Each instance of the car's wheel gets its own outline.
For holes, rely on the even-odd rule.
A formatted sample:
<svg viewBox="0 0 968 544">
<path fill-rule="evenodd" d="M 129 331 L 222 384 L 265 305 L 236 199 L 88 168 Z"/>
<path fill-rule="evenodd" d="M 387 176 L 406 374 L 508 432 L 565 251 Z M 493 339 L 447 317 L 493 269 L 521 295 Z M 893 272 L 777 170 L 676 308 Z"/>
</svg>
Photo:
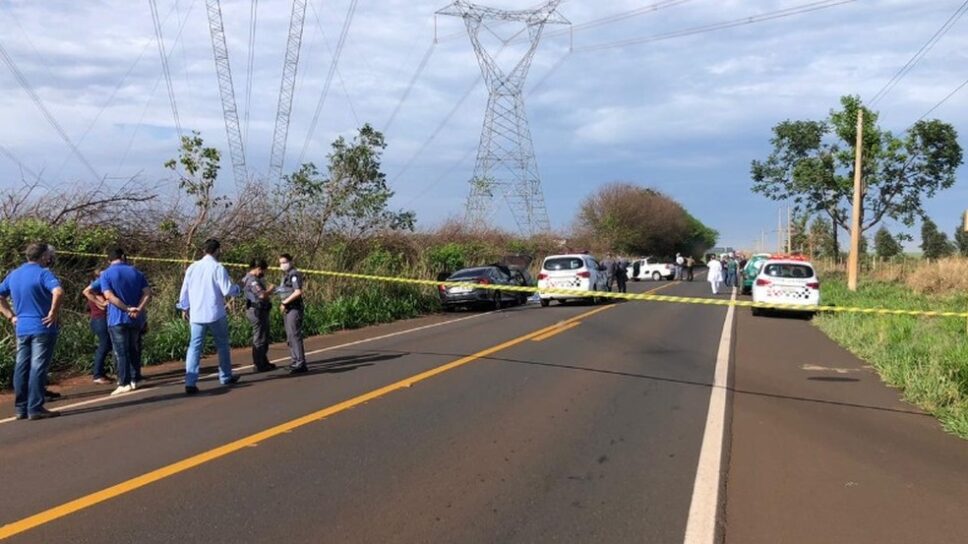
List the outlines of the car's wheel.
<svg viewBox="0 0 968 544">
<path fill-rule="evenodd" d="M 660 273 L 656 271 L 657 272 L 653 272 L 652 277 L 653 281 L 659 281 L 663 278 L 662 277 Z"/>
<path fill-rule="evenodd" d="M 550 303 L 550 299 L 541 298 L 540 303 L 541 307 L 548 307 Z"/>
<path fill-rule="evenodd" d="M 503 300 L 500 292 L 495 292 L 494 297 L 492 303 L 494 310 L 498 310 L 502 309 L 503 305 Z"/>
</svg>

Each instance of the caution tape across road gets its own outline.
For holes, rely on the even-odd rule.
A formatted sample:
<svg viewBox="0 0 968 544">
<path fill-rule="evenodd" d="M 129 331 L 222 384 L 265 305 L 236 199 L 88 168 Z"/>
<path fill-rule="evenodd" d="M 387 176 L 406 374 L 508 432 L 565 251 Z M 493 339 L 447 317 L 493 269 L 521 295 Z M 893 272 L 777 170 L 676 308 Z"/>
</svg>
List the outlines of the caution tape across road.
<svg viewBox="0 0 968 544">
<path fill-rule="evenodd" d="M 968 318 L 968 311 L 962 312 L 838 306 L 826 305 L 768 304 L 749 301 L 666 295 L 591 291 L 576 289 L 554 288 L 543 288 L 493 284 L 481 284 L 469 282 L 454 282 L 407 278 L 300 268 L 300 272 L 311 275 L 365 281 L 434 287 L 465 287 L 506 292 L 519 292 L 531 295 L 537 293 L 568 296 L 578 298 L 591 298 L 721 306 L 745 307 L 770 310 L 792 310 L 812 312 L 843 313 L 929 317 Z M 151 257 L 128 257 L 131 261 L 152 262 L 185 265 L 193 261 L 182 259 Z M 104 254 L 58 250 L 59 254 L 95 258 L 107 258 Z M 248 264 L 223 262 L 224 266 L 235 268 L 248 268 Z M 279 270 L 278 266 L 269 269 Z"/>
</svg>

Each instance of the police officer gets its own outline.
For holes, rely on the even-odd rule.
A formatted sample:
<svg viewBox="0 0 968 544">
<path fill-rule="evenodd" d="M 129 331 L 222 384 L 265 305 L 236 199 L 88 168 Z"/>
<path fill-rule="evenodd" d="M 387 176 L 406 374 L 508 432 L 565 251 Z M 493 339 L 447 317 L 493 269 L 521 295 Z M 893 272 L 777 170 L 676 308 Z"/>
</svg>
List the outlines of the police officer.
<svg viewBox="0 0 968 544">
<path fill-rule="evenodd" d="M 267 355 L 269 347 L 269 315 L 271 308 L 270 296 L 274 290 L 274 286 L 265 284 L 264 278 L 268 265 L 265 259 L 253 259 L 250 263 L 250 269 L 242 281 L 242 288 L 246 301 L 246 316 L 252 325 L 253 332 L 252 343 L 252 357 L 256 372 L 264 372 L 275 369 L 276 365 L 269 361 Z"/>
<path fill-rule="evenodd" d="M 305 358 L 302 333 L 302 324 L 304 312 L 303 294 L 304 284 L 303 276 L 294 266 L 292 256 L 286 252 L 279 256 L 279 264 L 284 274 L 281 287 L 276 290 L 282 299 L 280 309 L 284 317 L 285 328 L 292 361 L 289 367 L 290 374 L 304 373 L 308 371 Z"/>
</svg>

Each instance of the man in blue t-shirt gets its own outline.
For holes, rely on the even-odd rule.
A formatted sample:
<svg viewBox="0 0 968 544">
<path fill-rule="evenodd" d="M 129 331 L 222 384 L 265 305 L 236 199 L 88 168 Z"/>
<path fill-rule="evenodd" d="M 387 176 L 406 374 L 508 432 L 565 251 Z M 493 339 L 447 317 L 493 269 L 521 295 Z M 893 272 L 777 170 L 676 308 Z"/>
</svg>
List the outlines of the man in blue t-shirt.
<svg viewBox="0 0 968 544">
<path fill-rule="evenodd" d="M 113 247 L 108 252 L 110 266 L 103 271 L 99 279 L 101 291 L 110 304 L 108 308 L 107 322 L 116 357 L 119 386 L 111 393 L 115 395 L 132 391 L 140 384 L 141 352 L 140 345 L 140 336 L 145 324 L 145 310 L 151 299 L 151 290 L 143 273 L 127 263 L 125 252 L 121 247 Z"/>
<path fill-rule="evenodd" d="M 34 420 L 55 417 L 60 413 L 44 409 L 47 375 L 57 337 L 59 313 L 63 296 L 63 290 L 58 279 L 48 268 L 54 264 L 54 249 L 47 244 L 33 243 L 26 248 L 27 262 L 10 273 L 0 284 L 0 313 L 14 324 L 17 341 L 17 353 L 13 380 L 15 393 L 15 406 L 16 418 Z M 9 300 L 12 296 L 13 309 Z"/>
</svg>

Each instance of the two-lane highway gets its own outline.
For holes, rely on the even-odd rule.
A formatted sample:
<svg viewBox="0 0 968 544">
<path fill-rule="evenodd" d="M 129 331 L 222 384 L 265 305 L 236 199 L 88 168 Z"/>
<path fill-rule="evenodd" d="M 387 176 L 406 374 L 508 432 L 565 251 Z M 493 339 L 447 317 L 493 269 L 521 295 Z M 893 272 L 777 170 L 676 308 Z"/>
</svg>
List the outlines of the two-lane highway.
<svg viewBox="0 0 968 544">
<path fill-rule="evenodd" d="M 20 422 L 0 425 L 0 477 L 5 484 L 0 509 L 4 533 L 21 542 L 260 542 L 276 540 L 291 542 L 575 542 L 682 541 L 709 404 L 710 388 L 726 311 L 723 307 L 622 303 L 599 306 L 579 305 L 517 308 L 315 354 L 312 373 L 295 378 L 278 372 L 246 377 L 241 386 L 229 389 L 211 385 L 199 397 L 184 397 L 178 384 L 68 412 L 65 417 L 36 424 Z M 662 293 L 704 295 L 706 283 L 674 284 Z M 640 292 L 656 284 L 634 284 Z"/>
</svg>

